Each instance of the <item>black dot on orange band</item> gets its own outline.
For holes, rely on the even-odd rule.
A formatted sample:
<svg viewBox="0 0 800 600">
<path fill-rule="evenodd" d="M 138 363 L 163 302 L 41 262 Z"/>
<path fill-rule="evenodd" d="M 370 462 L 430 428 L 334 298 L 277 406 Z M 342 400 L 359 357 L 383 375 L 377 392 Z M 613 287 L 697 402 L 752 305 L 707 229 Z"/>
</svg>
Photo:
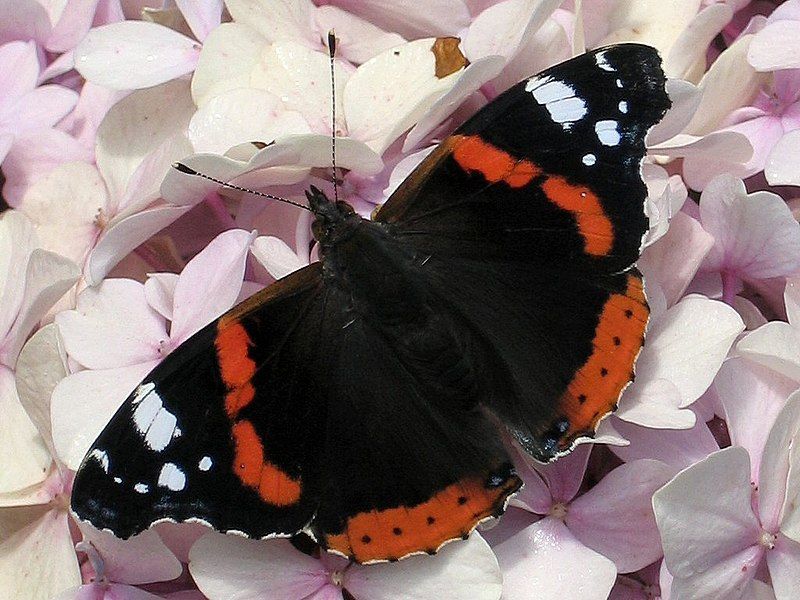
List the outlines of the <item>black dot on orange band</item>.
<svg viewBox="0 0 800 600">
<path fill-rule="evenodd" d="M 467 498 L 465 496 L 462 496 L 458 497 L 458 504 L 461 505 L 465 504 L 467 502 Z"/>
<path fill-rule="evenodd" d="M 428 516 L 427 518 L 427 522 L 430 526 L 431 525 L 435 523 L 435 518 L 431 516 Z"/>
<path fill-rule="evenodd" d="M 601 376 L 603 377 L 607 376 L 608 372 L 608 370 L 607 369 L 603 367 L 600 372 Z"/>
<path fill-rule="evenodd" d="M 369 544 L 371 541 L 371 537 L 368 535 L 364 535 L 363 537 L 362 535 L 361 541 L 365 544 Z"/>
<path fill-rule="evenodd" d="M 394 535 L 396 535 L 398 536 L 402 534 L 402 529 L 398 527 L 395 527 L 393 530 Z"/>
<path fill-rule="evenodd" d="M 584 394 L 580 394 L 578 397 L 578 400 L 580 404 L 582 404 L 586 402 L 587 398 L 588 397 Z"/>
<path fill-rule="evenodd" d="M 619 337 L 615 336 L 613 339 L 613 342 L 615 346 L 617 346 L 621 345 L 621 340 Z"/>
<path fill-rule="evenodd" d="M 626 318 L 631 318 L 633 315 L 633 311 L 629 309 L 626 309 L 624 312 Z"/>
</svg>

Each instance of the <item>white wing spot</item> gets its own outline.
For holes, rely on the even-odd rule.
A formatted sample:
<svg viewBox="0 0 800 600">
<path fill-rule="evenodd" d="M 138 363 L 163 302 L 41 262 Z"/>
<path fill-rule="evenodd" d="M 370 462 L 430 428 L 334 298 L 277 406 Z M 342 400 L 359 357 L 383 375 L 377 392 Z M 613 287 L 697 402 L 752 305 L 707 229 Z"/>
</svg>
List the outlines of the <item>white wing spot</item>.
<svg viewBox="0 0 800 600">
<path fill-rule="evenodd" d="M 198 463 L 198 468 L 202 471 L 208 471 L 211 467 L 213 463 L 212 459 L 208 456 L 204 456 Z"/>
<path fill-rule="evenodd" d="M 595 57 L 596 63 L 598 67 L 606 71 L 613 72 L 616 70 L 607 60 L 605 53 L 598 53 Z"/>
<path fill-rule="evenodd" d="M 134 392 L 132 402 L 135 406 L 140 403 L 142 399 L 149 395 L 155 388 L 155 382 L 150 382 L 148 383 L 139 385 Z"/>
<path fill-rule="evenodd" d="M 621 138 L 619 131 L 617 129 L 618 123 L 614 120 L 600 120 L 595 125 L 595 130 L 599 140 L 603 145 L 610 146 L 616 146 L 619 142 Z"/>
<path fill-rule="evenodd" d="M 186 481 L 186 477 L 183 471 L 178 466 L 173 463 L 165 463 L 160 472 L 157 484 L 161 487 L 164 487 L 173 491 L 182 491 L 185 487 Z"/>
<path fill-rule="evenodd" d="M 620 112 L 624 114 L 628 112 L 628 105 L 626 101 L 620 101 L 618 105 L 618 108 Z"/>
<path fill-rule="evenodd" d="M 144 440 L 148 447 L 155 451 L 163 451 L 173 438 L 180 434 L 175 435 L 177 419 L 174 415 L 163 407 L 163 401 L 155 390 L 155 386 L 152 382 L 139 388 L 148 388 L 144 396 L 139 399 L 138 404 L 133 414 L 134 425 L 139 433 L 144 436 Z M 139 389 L 136 390 L 138 397 Z"/>
<path fill-rule="evenodd" d="M 619 88 L 623 88 L 623 84 L 622 80 L 618 78 L 617 80 L 616 78 L 616 86 Z"/>
<path fill-rule="evenodd" d="M 115 483 L 120 484 L 121 484 L 123 480 L 119 477 L 114 477 L 113 479 Z"/>
<path fill-rule="evenodd" d="M 98 449 L 93 449 L 89 456 L 98 462 L 105 473 L 108 474 L 109 470 L 109 459 L 108 455 L 105 451 Z"/>
<path fill-rule="evenodd" d="M 561 124 L 564 129 L 569 129 L 573 123 L 584 117 L 587 113 L 586 104 L 583 99 L 577 96 L 574 89 L 564 82 L 548 78 L 540 79 L 535 78 L 528 81 L 525 88 L 527 92 L 531 92 L 538 103 L 545 106 L 553 120 Z"/>
<path fill-rule="evenodd" d="M 150 487 L 146 484 L 142 483 L 138 483 L 134 485 L 134 489 L 137 493 L 144 494 L 148 492 Z"/>
<path fill-rule="evenodd" d="M 591 166 L 595 164 L 596 162 L 596 157 L 594 154 L 590 153 L 585 155 L 584 155 L 582 159 L 583 164 L 587 166 Z"/>
</svg>

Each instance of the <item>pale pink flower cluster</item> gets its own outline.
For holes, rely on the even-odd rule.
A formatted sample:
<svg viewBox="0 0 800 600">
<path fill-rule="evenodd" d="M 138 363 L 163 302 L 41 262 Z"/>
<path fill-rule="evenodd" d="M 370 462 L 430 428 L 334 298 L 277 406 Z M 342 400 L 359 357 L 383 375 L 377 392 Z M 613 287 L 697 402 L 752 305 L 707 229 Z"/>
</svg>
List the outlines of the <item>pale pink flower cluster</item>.
<svg viewBox="0 0 800 600">
<path fill-rule="evenodd" d="M 427 2 L 368 0 L 0 0 L 0 159 L 3 211 L 0 217 L 0 596 L 17 600 L 257 598 L 283 600 L 481 599 L 683 600 L 794 599 L 800 597 L 800 144 L 800 0 L 432 0 Z M 444 135 L 514 82 L 589 48 L 622 41 L 646 42 L 662 52 L 673 108 L 648 137 L 650 152 L 643 169 L 651 227 L 641 261 L 653 314 L 634 383 L 625 391 L 616 414 L 602 422 L 596 441 L 547 466 L 516 456 L 525 485 L 501 520 L 437 554 L 374 566 L 356 566 L 332 555 L 307 555 L 285 540 L 251 541 L 217 534 L 197 525 L 163 524 L 125 543 L 75 520 L 67 509 L 73 474 L 90 444 L 141 377 L 199 328 L 253 292 L 315 259 L 307 212 L 232 191 L 169 168 L 176 159 L 217 178 L 300 201 L 311 183 L 330 190 L 330 135 L 337 136 L 337 162 L 343 173 L 339 194 L 367 217 Z M 437 78 L 430 46 L 436 36 L 457 36 L 469 66 Z M 332 28 L 339 39 L 335 69 L 336 123 L 331 120 L 330 64 L 325 42 Z"/>
</svg>

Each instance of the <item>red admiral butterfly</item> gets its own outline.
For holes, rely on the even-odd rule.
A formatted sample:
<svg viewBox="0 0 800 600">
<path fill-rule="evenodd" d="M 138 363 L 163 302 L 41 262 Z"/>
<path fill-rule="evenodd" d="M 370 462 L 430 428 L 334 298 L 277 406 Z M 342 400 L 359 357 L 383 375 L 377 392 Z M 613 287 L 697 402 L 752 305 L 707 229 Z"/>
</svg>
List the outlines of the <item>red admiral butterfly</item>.
<svg viewBox="0 0 800 600">
<path fill-rule="evenodd" d="M 317 188 L 308 192 L 321 259 L 264 289 L 197 333 L 156 367 L 128 398 L 91 448 L 75 478 L 72 506 L 78 517 L 125 539 L 160 521 L 201 521 L 220 531 L 261 538 L 307 533 L 324 548 L 363 563 L 396 559 L 419 552 L 435 552 L 444 542 L 468 535 L 482 519 L 502 513 L 509 496 L 522 486 L 496 428 L 499 422 L 533 458 L 546 462 L 568 451 L 579 436 L 592 436 L 599 420 L 614 408 L 623 389 L 631 381 L 649 313 L 639 272 L 634 268 L 648 224 L 643 208 L 646 192 L 640 173 L 645 134 L 669 108 L 659 57 L 651 47 L 629 44 L 596 49 L 511 87 L 435 148 L 370 221 L 360 218 L 346 202 L 332 202 Z"/>
</svg>

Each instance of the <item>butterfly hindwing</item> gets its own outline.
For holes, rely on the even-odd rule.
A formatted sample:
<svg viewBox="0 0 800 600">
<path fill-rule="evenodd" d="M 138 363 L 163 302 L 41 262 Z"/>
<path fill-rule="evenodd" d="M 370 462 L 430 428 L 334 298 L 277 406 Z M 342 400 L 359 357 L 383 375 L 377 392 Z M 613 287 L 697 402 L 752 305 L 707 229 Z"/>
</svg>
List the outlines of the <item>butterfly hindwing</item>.
<svg viewBox="0 0 800 600">
<path fill-rule="evenodd" d="M 641 346 L 648 313 L 640 276 L 633 268 L 648 223 L 644 211 L 646 191 L 640 172 L 645 136 L 669 106 L 657 51 L 642 45 L 626 44 L 597 50 L 573 59 L 518 84 L 487 105 L 430 154 L 378 212 L 377 219 L 388 225 L 397 239 L 412 246 L 425 266 L 419 273 L 438 293 L 449 309 L 461 314 L 485 344 L 485 361 L 494 365 L 490 373 L 500 373 L 490 398 L 484 400 L 532 455 L 544 461 L 566 451 L 579 435 L 591 435 L 601 417 L 614 408 L 622 390 L 632 378 L 634 362 Z"/>
</svg>

